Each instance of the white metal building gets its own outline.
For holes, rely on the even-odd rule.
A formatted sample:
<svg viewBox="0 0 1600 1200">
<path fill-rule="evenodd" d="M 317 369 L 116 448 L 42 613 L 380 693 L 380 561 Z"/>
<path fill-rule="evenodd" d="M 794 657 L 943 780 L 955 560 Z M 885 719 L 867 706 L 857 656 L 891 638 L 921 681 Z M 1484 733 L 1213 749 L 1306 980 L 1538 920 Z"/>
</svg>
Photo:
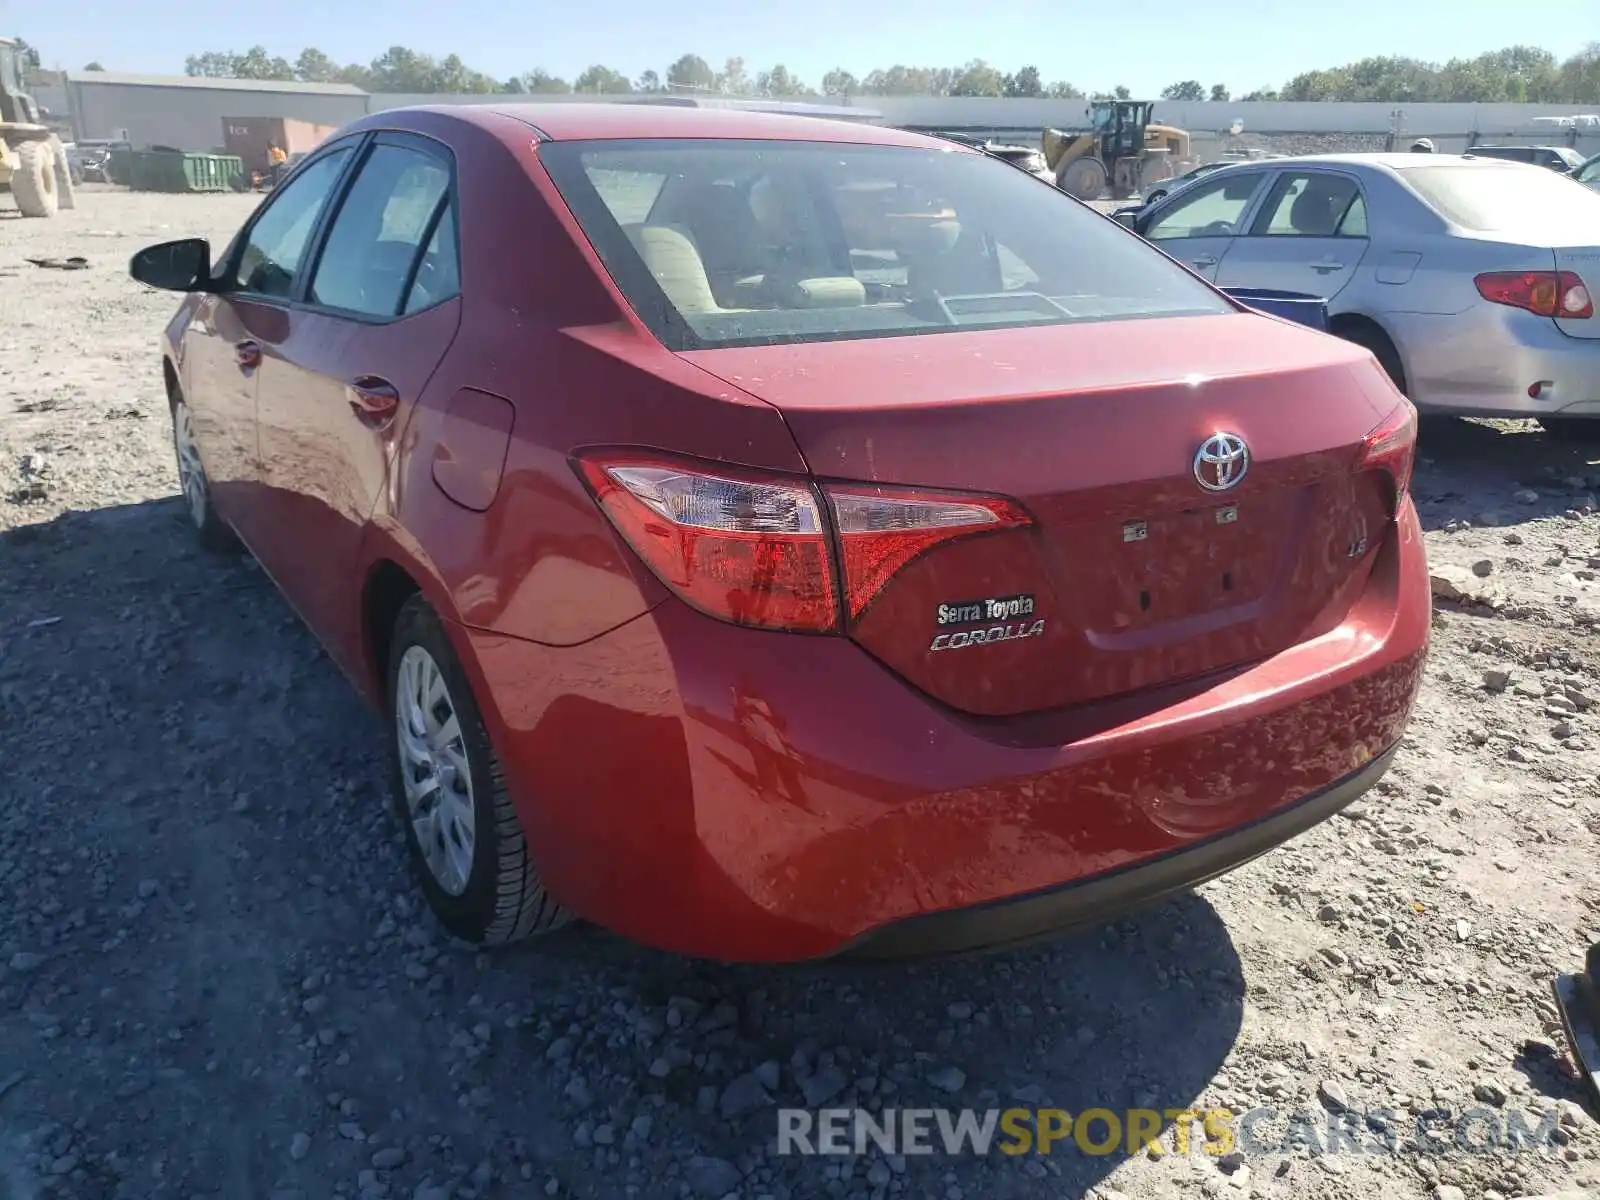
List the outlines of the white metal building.
<svg viewBox="0 0 1600 1200">
<path fill-rule="evenodd" d="M 126 138 L 137 148 L 163 144 L 192 152 L 221 152 L 224 117 L 282 117 L 339 126 L 366 114 L 368 94 L 352 85 L 138 75 L 103 72 L 68 72 L 64 97 L 76 139 Z"/>
</svg>

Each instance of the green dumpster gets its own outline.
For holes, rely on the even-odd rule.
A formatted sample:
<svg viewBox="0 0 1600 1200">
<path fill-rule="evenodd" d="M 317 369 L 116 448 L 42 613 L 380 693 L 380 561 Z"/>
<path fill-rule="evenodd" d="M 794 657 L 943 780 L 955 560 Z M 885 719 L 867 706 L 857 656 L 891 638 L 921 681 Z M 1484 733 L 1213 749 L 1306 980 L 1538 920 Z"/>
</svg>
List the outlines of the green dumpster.
<svg viewBox="0 0 1600 1200">
<path fill-rule="evenodd" d="M 117 182 L 124 183 L 133 190 L 172 193 L 201 193 L 233 190 L 234 181 L 243 175 L 243 162 L 238 156 L 188 153 L 174 150 L 127 151 L 121 164 L 113 162 L 113 169 Z"/>
</svg>

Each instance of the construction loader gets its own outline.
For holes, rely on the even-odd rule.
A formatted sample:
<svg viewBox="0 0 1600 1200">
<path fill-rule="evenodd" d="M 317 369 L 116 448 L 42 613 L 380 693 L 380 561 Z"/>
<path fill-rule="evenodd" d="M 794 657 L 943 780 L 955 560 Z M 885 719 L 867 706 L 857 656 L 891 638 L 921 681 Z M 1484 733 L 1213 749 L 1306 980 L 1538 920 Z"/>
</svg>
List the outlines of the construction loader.
<svg viewBox="0 0 1600 1200">
<path fill-rule="evenodd" d="M 41 110 L 25 90 L 20 42 L 9 38 L 0 38 L 0 189 L 10 189 L 18 211 L 25 217 L 53 217 L 58 210 L 74 208 L 73 186 L 67 154 L 57 134 L 41 122 Z"/>
<path fill-rule="evenodd" d="M 1174 127 L 1150 123 L 1153 101 L 1097 100 L 1088 105 L 1091 129 L 1082 132 L 1044 131 L 1043 148 L 1048 166 L 1061 189 L 1085 201 L 1099 199 L 1109 185 L 1113 198 L 1126 199 L 1155 182 L 1169 178 L 1192 166 L 1190 133 Z"/>
</svg>

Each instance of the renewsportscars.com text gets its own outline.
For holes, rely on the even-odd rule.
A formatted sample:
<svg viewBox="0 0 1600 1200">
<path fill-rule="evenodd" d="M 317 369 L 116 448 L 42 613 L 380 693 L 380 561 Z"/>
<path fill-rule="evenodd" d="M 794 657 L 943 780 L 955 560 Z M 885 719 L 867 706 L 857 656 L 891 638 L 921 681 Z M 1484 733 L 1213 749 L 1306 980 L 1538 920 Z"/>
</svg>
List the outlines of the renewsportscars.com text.
<svg viewBox="0 0 1600 1200">
<path fill-rule="evenodd" d="M 1060 1108 L 1014 1108 L 1001 1110 L 947 1109 L 778 1109 L 777 1153 L 791 1155 L 934 1154 L 984 1156 L 996 1150 L 1005 1155 L 1072 1153 L 1095 1155 L 1159 1153 L 1253 1156 L 1287 1152 L 1300 1146 L 1322 1154 L 1395 1154 L 1407 1149 L 1432 1155 L 1497 1153 L 1545 1148 L 1565 1140 L 1555 1112 L 1472 1107 L 1459 1114 L 1441 1108 L 1412 1115 L 1377 1109 L 1363 1113 L 1257 1108 L 1238 1113 L 1230 1109 L 1090 1109 L 1074 1114 Z"/>
</svg>

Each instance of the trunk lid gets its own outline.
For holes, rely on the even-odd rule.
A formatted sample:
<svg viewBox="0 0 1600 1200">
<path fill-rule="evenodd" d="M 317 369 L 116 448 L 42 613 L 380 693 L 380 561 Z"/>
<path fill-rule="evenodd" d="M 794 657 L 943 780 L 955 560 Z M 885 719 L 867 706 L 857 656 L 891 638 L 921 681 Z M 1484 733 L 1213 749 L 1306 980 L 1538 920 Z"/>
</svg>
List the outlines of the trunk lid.
<svg viewBox="0 0 1600 1200">
<path fill-rule="evenodd" d="M 971 537 L 935 548 L 903 567 L 851 627 L 859 644 L 927 693 L 967 713 L 1001 716 L 1101 699 L 1211 672 L 1269 655 L 1336 624 L 1360 590 L 1392 511 L 1386 477 L 1353 470 L 1367 433 L 1400 402 L 1365 350 L 1285 322 L 1242 314 L 695 351 L 683 357 L 781 410 L 816 478 L 1010 496 L 1032 513 L 1033 527 Z M 1221 430 L 1243 438 L 1252 458 L 1241 482 L 1210 493 L 1197 483 L 1194 458 L 1202 443 Z"/>
</svg>

